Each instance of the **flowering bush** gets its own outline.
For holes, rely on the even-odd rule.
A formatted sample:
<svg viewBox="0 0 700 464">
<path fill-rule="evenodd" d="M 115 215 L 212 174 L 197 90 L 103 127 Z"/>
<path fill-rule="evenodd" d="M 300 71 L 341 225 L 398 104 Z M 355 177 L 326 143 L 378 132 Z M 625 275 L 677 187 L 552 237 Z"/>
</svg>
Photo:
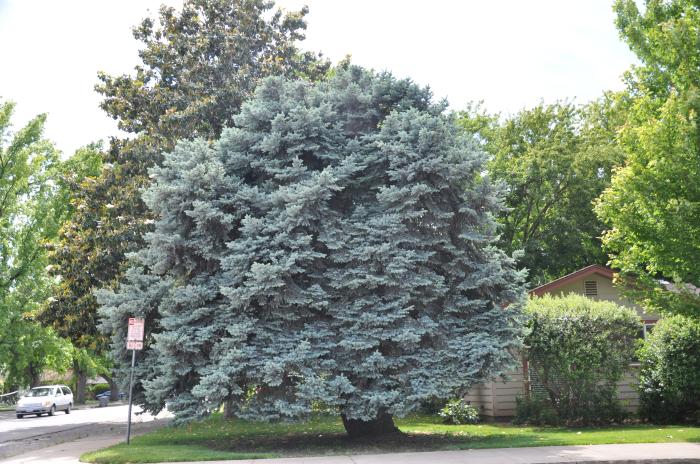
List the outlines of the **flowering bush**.
<svg viewBox="0 0 700 464">
<path fill-rule="evenodd" d="M 460 399 L 450 400 L 439 412 L 438 415 L 443 418 L 445 423 L 458 425 L 465 424 L 474 424 L 479 422 L 479 413 L 474 407 Z"/>
</svg>

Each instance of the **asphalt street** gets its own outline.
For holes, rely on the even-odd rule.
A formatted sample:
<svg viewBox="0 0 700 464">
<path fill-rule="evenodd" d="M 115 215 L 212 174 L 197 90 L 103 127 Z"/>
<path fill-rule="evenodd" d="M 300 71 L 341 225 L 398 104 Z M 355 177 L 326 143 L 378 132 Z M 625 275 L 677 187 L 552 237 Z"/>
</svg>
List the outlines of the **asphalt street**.
<svg viewBox="0 0 700 464">
<path fill-rule="evenodd" d="M 128 411 L 128 406 L 124 405 L 101 408 L 75 409 L 69 415 L 59 411 L 53 416 L 26 416 L 20 420 L 16 418 L 14 412 L 0 412 L 0 460 L 26 451 L 34 450 L 79 438 L 125 430 Z M 134 407 L 132 411 L 132 424 L 138 424 L 152 422 L 155 418 L 148 413 L 140 414 L 139 407 Z M 158 419 L 167 419 L 170 415 L 166 412 L 159 414 Z"/>
</svg>

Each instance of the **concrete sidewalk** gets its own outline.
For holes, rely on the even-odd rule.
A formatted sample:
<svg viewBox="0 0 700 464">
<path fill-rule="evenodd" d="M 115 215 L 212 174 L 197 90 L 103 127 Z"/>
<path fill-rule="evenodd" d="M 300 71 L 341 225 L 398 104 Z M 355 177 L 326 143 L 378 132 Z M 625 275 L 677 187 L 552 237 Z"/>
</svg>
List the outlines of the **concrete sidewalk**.
<svg viewBox="0 0 700 464">
<path fill-rule="evenodd" d="M 662 444 L 636 444 L 513 448 L 453 451 L 342 456 L 283 459 L 271 459 L 235 462 L 250 464 L 318 464 L 322 463 L 335 464 L 422 464 L 426 463 L 441 464 L 543 464 L 566 463 L 614 463 L 618 464 L 645 463 L 687 463 L 700 464 L 700 444 L 690 443 L 666 443 Z M 211 461 L 207 464 L 221 464 L 227 461 Z"/>
<path fill-rule="evenodd" d="M 456 451 L 424 452 L 343 456 L 335 456 L 227 461 L 207 461 L 206 464 L 376 464 L 508 464 L 603 463 L 628 464 L 636 463 L 661 464 L 700 464 L 700 444 L 690 443 L 664 443 L 662 444 L 638 444 L 510 448 Z M 7 464 L 78 464 L 78 458 L 82 453 L 106 447 L 123 441 L 124 436 L 114 436 L 83 439 L 19 456 L 3 462 Z"/>
</svg>

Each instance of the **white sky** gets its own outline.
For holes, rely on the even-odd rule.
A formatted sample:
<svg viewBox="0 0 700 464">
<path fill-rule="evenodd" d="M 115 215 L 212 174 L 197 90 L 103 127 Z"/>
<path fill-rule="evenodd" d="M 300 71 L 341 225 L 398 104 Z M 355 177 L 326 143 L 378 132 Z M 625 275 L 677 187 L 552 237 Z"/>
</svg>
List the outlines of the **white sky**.
<svg viewBox="0 0 700 464">
<path fill-rule="evenodd" d="M 604 90 L 623 88 L 619 77 L 635 59 L 618 37 L 609 0 L 277 0 L 280 6 L 291 9 L 309 4 L 307 39 L 301 48 L 322 52 L 335 62 L 351 53 L 354 63 L 380 70 L 389 70 L 399 77 L 410 77 L 422 85 L 430 85 L 437 98 L 447 97 L 453 109 L 463 108 L 469 101 L 484 100 L 487 110 L 509 114 L 538 103 L 566 99 L 582 103 L 598 97 Z M 0 0 L 0 44 L 2 64 L 0 71 L 0 98 L 17 102 L 15 128 L 35 114 L 48 112 L 46 135 L 67 155 L 80 146 L 117 134 L 116 124 L 99 109 L 100 96 L 93 91 L 98 69 L 114 74 L 129 73 L 138 62 L 137 52 L 139 45 L 131 36 L 131 27 L 148 14 L 154 16 L 163 0 Z M 182 0 L 167 0 L 168 4 L 178 5 Z"/>
</svg>

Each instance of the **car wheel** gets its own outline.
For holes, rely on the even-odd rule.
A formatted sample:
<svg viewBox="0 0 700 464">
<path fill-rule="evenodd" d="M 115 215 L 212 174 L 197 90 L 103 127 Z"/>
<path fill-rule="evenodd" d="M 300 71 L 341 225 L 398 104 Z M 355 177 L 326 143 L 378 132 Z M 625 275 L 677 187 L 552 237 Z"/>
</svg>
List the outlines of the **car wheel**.
<svg viewBox="0 0 700 464">
<path fill-rule="evenodd" d="M 16 417 L 19 419 L 23 418 L 23 414 L 16 414 Z"/>
<path fill-rule="evenodd" d="M 65 411 L 66 414 L 70 414 L 71 413 L 71 409 L 72 405 L 73 404 L 69 403 Z"/>
<path fill-rule="evenodd" d="M 54 416 L 56 409 L 55 405 L 52 405 L 52 406 L 48 413 L 49 416 Z"/>
</svg>

